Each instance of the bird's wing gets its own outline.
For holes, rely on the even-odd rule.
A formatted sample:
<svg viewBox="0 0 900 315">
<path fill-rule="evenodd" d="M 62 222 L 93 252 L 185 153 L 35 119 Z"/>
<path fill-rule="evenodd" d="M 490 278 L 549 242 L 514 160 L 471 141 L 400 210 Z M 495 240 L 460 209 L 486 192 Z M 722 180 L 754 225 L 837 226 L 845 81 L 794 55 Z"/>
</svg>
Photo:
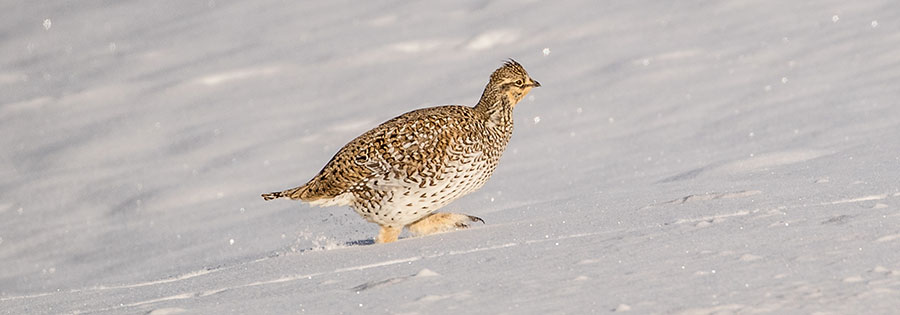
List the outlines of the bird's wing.
<svg viewBox="0 0 900 315">
<path fill-rule="evenodd" d="M 385 190 L 400 187 L 428 186 L 427 180 L 440 176 L 446 163 L 451 146 L 458 144 L 455 134 L 464 133 L 467 127 L 465 119 L 454 118 L 439 107 L 409 112 L 390 120 L 363 134 L 346 144 L 307 185 L 307 193 L 310 197 L 325 198 L 332 198 L 343 193 L 361 189 Z M 452 110 L 467 110 L 470 108 L 459 106 L 447 106 Z"/>
</svg>

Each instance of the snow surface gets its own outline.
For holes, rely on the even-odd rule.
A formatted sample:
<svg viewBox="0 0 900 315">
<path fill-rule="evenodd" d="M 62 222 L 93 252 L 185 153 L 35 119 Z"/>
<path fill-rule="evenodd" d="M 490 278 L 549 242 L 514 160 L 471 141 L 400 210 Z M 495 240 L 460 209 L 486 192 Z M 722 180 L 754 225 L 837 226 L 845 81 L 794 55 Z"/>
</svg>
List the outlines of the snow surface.
<svg viewBox="0 0 900 315">
<path fill-rule="evenodd" d="M 575 314 L 620 312 L 698 314 L 759 313 L 873 314 L 900 310 L 900 5 L 894 0 L 850 1 L 465 1 L 416 3 L 403 1 L 207 1 L 6 1 L 0 4 L 0 303 L 0 313 L 277 314 L 391 313 L 396 314 Z M 377 228 L 344 207 L 315 208 L 284 200 L 264 202 L 258 194 L 299 184 L 313 176 L 342 144 L 379 123 L 414 108 L 444 104 L 475 104 L 490 72 L 507 57 L 517 58 L 542 85 L 516 108 L 516 132 L 498 170 L 484 188 L 443 208 L 484 217 L 487 224 L 455 232 L 371 246 Z"/>
</svg>

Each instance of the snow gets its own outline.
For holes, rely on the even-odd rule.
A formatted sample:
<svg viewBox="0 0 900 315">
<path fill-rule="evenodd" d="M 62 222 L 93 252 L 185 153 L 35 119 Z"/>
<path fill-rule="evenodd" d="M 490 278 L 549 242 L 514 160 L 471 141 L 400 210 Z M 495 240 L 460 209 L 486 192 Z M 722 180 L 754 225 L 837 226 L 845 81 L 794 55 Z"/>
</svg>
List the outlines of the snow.
<svg viewBox="0 0 900 315">
<path fill-rule="evenodd" d="M 529 313 L 574 314 L 618 312 L 696 314 L 737 313 L 891 313 L 900 307 L 900 128 L 899 11 L 894 1 L 653 1 L 597 2 L 593 1 L 317 2 L 179 1 L 106 3 L 76 2 L 2 4 L 0 54 L 0 314 L 140 313 L 145 314 Z M 445 104 L 475 104 L 489 74 L 507 58 L 516 58 L 541 85 L 516 107 L 516 131 L 499 167 L 485 187 L 443 208 L 478 216 L 488 223 L 465 230 L 377 245 L 371 241 L 378 229 L 345 207 L 316 208 L 287 201 L 264 202 L 258 194 L 299 184 L 312 177 L 343 144 L 378 123 L 415 108 Z"/>
</svg>

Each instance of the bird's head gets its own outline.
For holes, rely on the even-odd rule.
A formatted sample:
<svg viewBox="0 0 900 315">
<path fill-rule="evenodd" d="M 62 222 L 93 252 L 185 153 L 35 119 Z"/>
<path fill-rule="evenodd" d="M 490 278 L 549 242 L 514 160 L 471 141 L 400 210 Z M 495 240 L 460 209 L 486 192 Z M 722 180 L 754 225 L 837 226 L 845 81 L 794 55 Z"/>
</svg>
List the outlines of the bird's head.
<svg viewBox="0 0 900 315">
<path fill-rule="evenodd" d="M 498 93 L 507 99 L 509 104 L 513 107 L 529 93 L 532 88 L 541 86 L 539 82 L 531 78 L 521 64 L 512 59 L 510 59 L 499 68 L 493 72 L 485 92 L 488 93 Z"/>
</svg>

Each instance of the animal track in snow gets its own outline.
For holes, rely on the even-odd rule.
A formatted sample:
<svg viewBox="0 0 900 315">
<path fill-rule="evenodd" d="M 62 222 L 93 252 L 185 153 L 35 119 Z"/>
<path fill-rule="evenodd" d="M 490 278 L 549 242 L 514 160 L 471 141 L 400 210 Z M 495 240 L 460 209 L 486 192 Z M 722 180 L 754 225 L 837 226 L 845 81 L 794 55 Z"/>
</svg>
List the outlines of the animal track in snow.
<svg viewBox="0 0 900 315">
<path fill-rule="evenodd" d="M 874 194 L 851 198 L 846 198 L 810 204 L 793 204 L 767 208 L 743 209 L 729 212 L 697 217 L 683 218 L 665 223 L 665 225 L 674 224 L 692 224 L 697 228 L 705 228 L 725 221 L 726 218 L 756 214 L 756 218 L 761 218 L 784 215 L 788 209 L 798 209 L 816 206 L 826 206 L 877 201 L 900 195 L 900 193 L 889 194 Z M 732 192 L 693 194 L 668 201 L 649 205 L 637 210 L 674 205 L 679 206 L 693 202 L 707 201 L 721 199 L 732 199 L 753 196 L 763 192 L 757 190 L 745 190 Z M 844 224 L 854 217 L 853 215 L 838 215 L 820 222 L 824 225 L 831 224 L 839 225 Z M 790 226 L 791 221 L 777 220 L 768 227 L 781 227 Z M 891 207 L 885 203 L 880 202 L 865 207 L 873 209 L 881 209 Z M 893 236 L 889 235 L 881 238 L 878 242 L 883 242 L 889 240 L 894 240 Z M 896 238 L 900 239 L 899 234 Z"/>
<path fill-rule="evenodd" d="M 417 273 L 412 275 L 406 276 L 397 277 L 379 281 L 373 281 L 362 284 L 351 289 L 353 291 L 359 292 L 362 291 L 382 286 L 390 285 L 398 283 L 403 282 L 410 279 L 417 278 L 439 276 L 439 274 L 435 272 L 428 269 L 423 269 Z"/>
<path fill-rule="evenodd" d="M 112 306 L 81 310 L 74 310 L 70 312 L 75 314 L 101 312 L 120 312 L 124 309 L 136 307 L 143 307 L 164 302 L 204 297 L 234 290 L 297 281 L 309 280 L 321 276 L 350 272 L 401 264 L 427 259 L 446 256 L 464 255 L 486 251 L 498 250 L 511 247 L 546 242 L 556 242 L 567 239 L 582 238 L 620 232 L 622 231 L 608 231 L 571 234 L 509 243 L 505 243 L 463 250 L 441 252 L 428 255 L 396 259 L 361 265 L 343 267 L 332 270 L 303 274 L 284 275 L 277 278 L 227 286 L 218 286 L 204 290 L 183 292 L 176 294 L 160 297 L 119 304 Z M 262 258 L 230 266 L 204 270 L 166 279 L 110 286 L 103 286 L 60 292 L 52 292 L 20 296 L 4 297 L 0 301 L 37 298 L 57 294 L 69 294 L 95 291 L 118 290 L 130 290 L 182 281 L 208 275 L 233 269 L 248 268 L 253 264 L 281 257 L 277 255 Z M 440 275 L 426 268 L 413 275 L 365 283 L 353 288 L 355 290 L 365 290 L 381 286 L 399 283 L 414 278 Z M 467 293 L 463 292 L 444 296 L 424 296 L 418 300 L 423 301 L 435 301 L 447 298 L 461 299 L 467 297 Z M 157 309 L 163 314 L 170 310 L 162 309 Z M 156 289 L 144 289 L 151 291 Z"/>
<path fill-rule="evenodd" d="M 485 251 L 501 250 L 505 248 L 544 242 L 551 242 L 575 238 L 591 237 L 623 231 L 608 231 L 559 235 L 554 237 L 533 239 L 454 251 L 448 251 L 425 255 L 370 263 L 363 265 L 353 265 L 324 271 L 305 274 L 283 275 L 278 277 L 228 286 L 213 286 L 204 290 L 183 292 L 167 296 L 135 301 L 105 308 L 74 311 L 79 312 L 113 311 L 136 307 L 144 307 L 165 302 L 209 296 L 232 290 L 297 281 L 302 281 L 321 276 L 377 268 L 444 256 L 465 255 Z M 262 258 L 234 265 L 203 270 L 165 279 L 117 285 L 105 285 L 62 292 L 51 292 L 20 296 L 3 297 L 0 301 L 38 298 L 50 295 L 112 290 L 155 290 L 150 287 L 184 281 L 189 281 L 215 273 L 219 273 L 241 268 L 251 268 L 253 264 L 280 257 L 278 256 Z M 874 194 L 853 198 L 847 198 L 813 204 L 785 205 L 769 209 L 742 210 L 694 218 L 678 219 L 675 223 L 694 223 L 701 227 L 724 221 L 728 218 L 753 214 L 766 214 L 766 211 L 782 212 L 787 209 L 802 208 L 819 205 L 835 205 L 887 199 L 892 194 Z M 740 198 L 761 194 L 757 189 L 731 192 L 700 194 L 694 194 L 650 206 L 675 205 L 714 200 Z M 364 283 L 352 289 L 361 291 L 399 283 L 421 276 L 435 275 L 430 270 L 424 269 L 416 274 L 383 280 Z M 879 238 L 874 242 L 890 242 L 900 240 L 900 234 L 889 234 Z M 900 272 L 882 267 L 873 272 L 894 276 Z M 758 260 L 759 256 L 745 255 L 737 259 L 746 262 Z M 423 296 L 421 301 L 439 300 L 445 297 L 437 296 Z M 589 264 L 599 262 L 599 260 L 582 260 L 578 264 Z M 843 218 L 832 221 L 827 223 L 836 223 L 847 218 Z M 163 314 L 169 310 L 157 309 Z"/>
<path fill-rule="evenodd" d="M 821 224 L 836 224 L 838 225 L 847 223 L 853 216 L 849 215 L 840 215 L 831 218 L 825 221 L 821 222 Z"/>
<path fill-rule="evenodd" d="M 688 202 L 701 201 L 713 200 L 718 199 L 726 199 L 741 198 L 756 195 L 762 192 L 758 190 L 746 190 L 744 191 L 729 192 L 719 193 L 715 192 L 697 195 L 690 195 L 680 198 L 661 203 L 662 204 L 683 204 Z"/>
<path fill-rule="evenodd" d="M 667 205 L 679 205 L 691 202 L 715 200 L 718 199 L 730 199 L 747 197 L 763 193 L 758 190 L 742 190 L 744 191 L 726 192 L 713 192 L 702 194 L 693 194 L 664 202 L 652 204 L 645 206 L 639 209 L 644 209 Z"/>
<path fill-rule="evenodd" d="M 719 162 L 680 173 L 663 179 L 656 183 L 668 183 L 692 179 L 696 178 L 703 174 L 730 174 L 745 173 L 769 170 L 770 168 L 803 162 L 811 160 L 831 154 L 833 152 L 818 150 L 792 150 L 794 151 L 772 152 L 754 155 L 748 158 L 725 162 Z"/>
</svg>

